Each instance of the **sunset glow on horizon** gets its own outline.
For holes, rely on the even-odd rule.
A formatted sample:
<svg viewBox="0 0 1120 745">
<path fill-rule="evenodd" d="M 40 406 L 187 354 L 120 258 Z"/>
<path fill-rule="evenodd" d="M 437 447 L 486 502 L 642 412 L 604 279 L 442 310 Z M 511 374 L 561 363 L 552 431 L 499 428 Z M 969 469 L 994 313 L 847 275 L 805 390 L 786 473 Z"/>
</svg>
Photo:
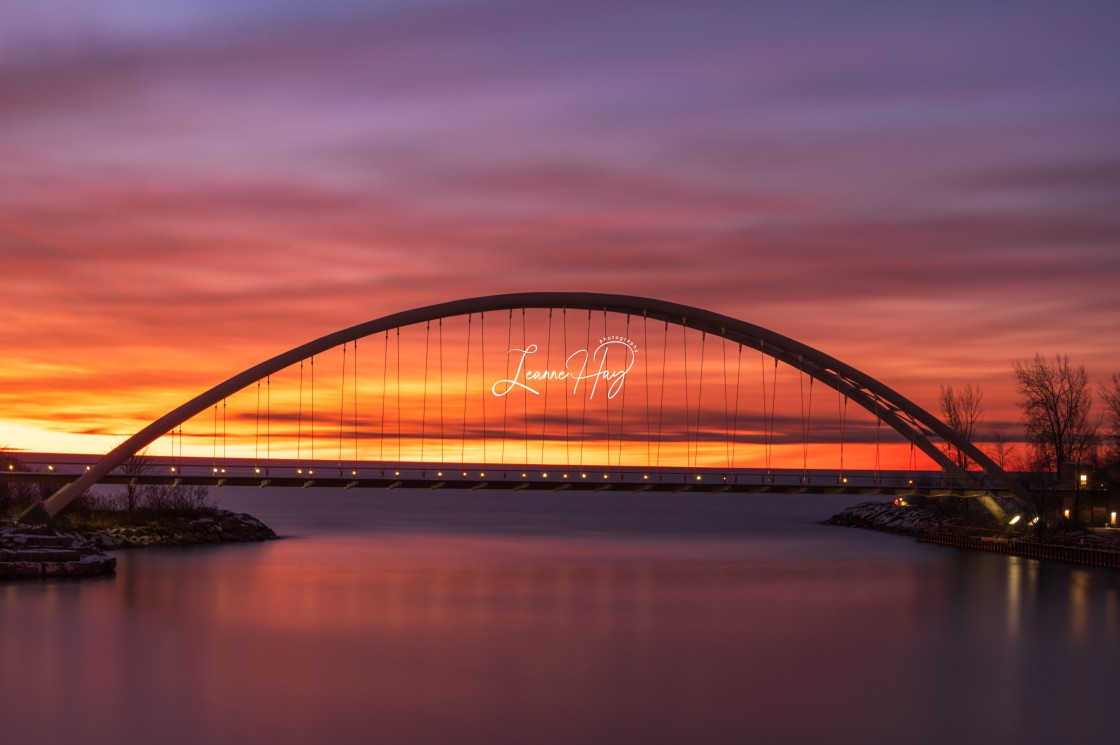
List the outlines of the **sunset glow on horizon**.
<svg viewBox="0 0 1120 745">
<path fill-rule="evenodd" d="M 1065 353 L 1097 382 L 1120 370 L 1120 154 L 1117 150 L 1120 11 L 1103 2 L 858 3 L 598 3 L 494 0 L 401 2 L 170 2 L 49 0 L 10 9 L 0 30 L 0 313 L 0 446 L 26 452 L 103 453 L 160 416 L 242 370 L 324 334 L 394 313 L 439 302 L 507 292 L 592 291 L 660 298 L 725 314 L 797 339 L 865 372 L 935 414 L 940 385 L 978 384 L 985 391 L 982 436 L 1022 437 L 1011 363 Z M 366 457 L 430 460 L 436 375 L 422 329 L 409 329 L 400 351 L 375 338 L 361 340 L 357 381 L 336 350 L 318 360 L 316 426 Z M 758 352 L 751 350 L 740 397 L 743 466 L 834 468 L 842 435 L 850 468 L 907 468 L 914 459 L 909 446 L 860 409 L 841 436 L 835 394 L 817 386 L 818 428 L 802 443 L 804 382 L 788 367 L 778 371 L 776 438 L 766 456 L 759 449 L 762 390 Z M 485 349 L 487 370 L 468 370 L 463 318 L 447 322 L 443 398 L 450 462 L 479 460 L 483 413 L 525 423 L 523 435 L 504 446 L 529 451 L 528 463 L 560 462 L 553 426 L 572 421 L 524 390 L 480 403 L 513 348 L 548 338 L 539 314 L 526 339 L 497 323 Z M 647 392 L 717 428 L 731 406 L 727 391 L 698 394 L 683 379 L 682 357 L 699 354 L 698 337 L 664 354 L 669 383 L 646 383 L 643 373 L 661 374 L 663 339 L 632 334 L 644 355 L 626 383 L 627 411 L 592 411 L 591 426 L 613 433 L 589 451 L 590 461 L 649 461 Z M 303 417 L 296 367 L 274 378 L 275 455 L 300 457 Z M 261 449 L 257 387 L 249 387 L 222 411 L 226 448 L 246 458 Z M 209 457 L 215 448 L 213 411 L 187 424 L 183 454 Z M 405 359 L 411 396 L 382 410 L 378 392 L 390 363 Z M 729 442 L 692 436 L 695 465 L 730 465 Z M 740 351 L 709 345 L 709 373 Z M 166 437 L 153 452 L 173 451 Z"/>
</svg>

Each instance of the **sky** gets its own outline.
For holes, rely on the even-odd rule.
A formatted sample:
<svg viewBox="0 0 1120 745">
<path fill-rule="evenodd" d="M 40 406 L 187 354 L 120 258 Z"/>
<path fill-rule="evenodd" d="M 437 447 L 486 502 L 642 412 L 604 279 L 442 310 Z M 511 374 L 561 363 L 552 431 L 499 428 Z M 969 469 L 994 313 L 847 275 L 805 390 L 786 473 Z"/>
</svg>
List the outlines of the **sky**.
<svg viewBox="0 0 1120 745">
<path fill-rule="evenodd" d="M 441 0 L 43 0 L 33 3 L 0 2 L 0 446 L 33 451 L 102 452 L 171 408 L 255 363 L 331 331 L 429 303 L 504 292 L 593 291 L 656 297 L 720 312 L 793 337 L 853 365 L 934 412 L 941 384 L 982 386 L 988 430 L 1020 428 L 1011 363 L 1035 355 L 1067 354 L 1097 381 L 1120 369 L 1120 7 L 1106 1 L 824 2 Z"/>
</svg>

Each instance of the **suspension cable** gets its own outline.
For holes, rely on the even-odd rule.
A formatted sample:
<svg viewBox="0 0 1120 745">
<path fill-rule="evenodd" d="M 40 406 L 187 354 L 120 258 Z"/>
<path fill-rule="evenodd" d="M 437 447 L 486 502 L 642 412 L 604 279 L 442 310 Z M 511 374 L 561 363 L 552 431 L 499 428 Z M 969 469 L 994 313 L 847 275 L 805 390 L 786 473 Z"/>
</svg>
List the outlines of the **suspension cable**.
<svg viewBox="0 0 1120 745">
<path fill-rule="evenodd" d="M 485 312 L 480 312 L 480 321 L 481 367 L 482 384 L 480 387 L 482 394 L 482 452 L 483 456 L 482 461 L 484 465 L 487 461 L 487 444 L 488 434 L 486 420 L 486 405 L 487 401 L 486 390 L 486 380 L 485 367 L 486 355 L 485 332 Z"/>
<path fill-rule="evenodd" d="M 439 377 L 440 381 L 439 390 L 440 451 L 440 465 L 446 464 L 445 447 L 446 441 L 445 437 L 444 416 L 445 407 L 444 390 L 444 373 L 443 340 L 442 330 L 443 324 L 443 318 L 441 317 L 438 323 L 439 365 Z"/>
<path fill-rule="evenodd" d="M 736 370 L 736 376 L 733 423 L 733 436 L 731 448 L 731 467 L 734 471 L 737 465 L 736 454 L 737 445 L 739 437 L 738 426 L 740 406 L 741 374 L 743 345 L 739 341 L 738 348 Z"/>
<path fill-rule="evenodd" d="M 542 469 L 546 462 L 545 449 L 547 440 L 548 408 L 549 384 L 551 375 L 546 375 L 544 380 L 543 403 L 543 410 L 541 418 L 541 455 L 540 462 Z M 551 370 L 551 340 L 553 320 L 553 310 L 550 306 L 548 314 L 548 326 L 546 340 L 546 354 L 544 368 L 546 370 Z"/>
<path fill-rule="evenodd" d="M 266 379 L 266 463 L 265 472 L 266 476 L 270 474 L 271 460 L 271 374 Z"/>
<path fill-rule="evenodd" d="M 625 442 L 625 423 L 626 401 L 626 393 L 627 385 L 625 379 L 622 381 L 619 424 L 619 438 L 618 469 L 621 476 L 623 465 L 623 449 Z M 628 342 L 630 338 L 630 328 L 631 314 L 627 312 L 626 317 L 625 335 Z M 625 357 L 623 361 L 623 365 L 627 367 Z M 630 354 L 637 355 L 632 349 Z"/>
<path fill-rule="evenodd" d="M 424 367 L 422 391 L 422 408 L 420 442 L 420 458 L 421 468 L 424 469 L 425 457 L 426 427 L 427 397 L 428 376 L 429 362 L 430 332 L 430 320 L 426 321 L 425 344 Z"/>
<path fill-rule="evenodd" d="M 465 456 L 467 436 L 468 408 L 469 376 L 471 349 L 471 335 L 473 320 L 473 313 L 468 314 L 467 331 L 467 350 L 464 373 L 463 406 L 463 418 L 461 452 L 461 463 L 466 464 L 466 456 Z"/>
<path fill-rule="evenodd" d="M 881 476 L 880 446 L 881 438 L 881 430 L 882 420 L 879 413 L 879 397 L 876 393 L 874 399 L 875 403 L 876 433 L 875 468 L 875 477 L 874 482 L 876 486 L 880 486 Z"/>
<path fill-rule="evenodd" d="M 585 384 L 582 399 L 581 424 L 581 436 L 579 454 L 579 467 L 582 469 L 584 461 L 584 452 L 586 436 L 586 417 L 588 398 L 588 391 Z M 587 312 L 586 341 L 584 350 L 585 354 L 585 367 L 590 361 L 590 334 L 592 315 L 590 308 Z"/>
<path fill-rule="evenodd" d="M 340 390 L 340 401 L 339 408 L 340 412 L 338 433 L 338 464 L 339 476 L 342 477 L 343 463 L 343 450 L 345 430 L 345 401 L 346 379 L 347 365 L 346 367 L 347 344 L 344 343 L 342 349 L 342 372 Z"/>
<path fill-rule="evenodd" d="M 302 473 L 302 430 L 303 408 L 304 367 L 304 361 L 300 360 L 299 402 L 298 405 L 297 424 L 297 472 Z"/>
<path fill-rule="evenodd" d="M 565 466 L 570 468 L 571 460 L 570 412 L 570 395 L 565 384 L 564 406 L 565 414 Z M 568 359 L 568 343 L 566 307 L 562 308 L 563 324 L 563 353 L 565 356 L 565 368 L 566 370 Z"/>
<path fill-rule="evenodd" d="M 261 381 L 258 379 L 256 383 L 256 408 L 255 425 L 254 448 L 254 469 L 259 472 L 259 446 L 260 424 Z"/>
<path fill-rule="evenodd" d="M 214 404 L 213 409 L 213 418 L 212 451 L 212 472 L 217 473 L 217 417 L 218 408 L 217 404 Z"/>
<path fill-rule="evenodd" d="M 696 430 L 694 441 L 695 453 L 693 459 L 694 468 L 699 470 L 699 456 L 700 450 L 702 406 L 702 390 L 704 375 L 705 352 L 706 342 L 706 331 L 702 331 L 701 335 L 700 364 L 697 395 Z"/>
<path fill-rule="evenodd" d="M 502 396 L 503 405 L 500 456 L 499 461 L 504 467 L 505 459 L 506 441 L 508 438 L 508 404 L 509 396 L 507 390 L 507 395 Z M 509 364 L 510 352 L 512 344 L 512 321 L 513 311 L 511 307 L 508 312 L 507 327 L 507 339 L 505 359 L 505 373 L 504 380 L 509 380 Z M 512 388 L 512 384 L 508 384 Z M 505 474 L 503 470 L 503 478 Z"/>
<path fill-rule="evenodd" d="M 389 332 L 387 329 L 384 333 L 383 366 L 381 384 L 381 423 L 379 435 L 379 462 L 381 463 L 382 475 L 384 475 L 384 465 L 385 431 L 387 400 L 388 395 L 387 390 L 387 379 L 388 345 Z"/>
<path fill-rule="evenodd" d="M 765 355 L 765 340 L 760 345 L 760 364 L 762 387 L 763 438 L 764 465 L 768 478 L 770 474 L 770 460 L 769 433 L 770 427 L 767 409 L 767 397 Z"/>
<path fill-rule="evenodd" d="M 726 329 L 721 327 L 721 332 L 722 386 L 724 410 L 725 459 L 725 469 L 730 471 L 731 465 L 731 436 L 730 403 L 727 388 L 728 383 L 727 362 L 727 346 Z"/>
<path fill-rule="evenodd" d="M 687 333 L 687 319 L 682 317 L 681 327 L 682 331 L 681 339 L 684 370 L 684 401 L 686 448 L 686 468 L 691 469 L 691 452 L 692 448 L 691 437 L 691 414 L 689 402 L 689 378 L 688 373 L 689 369 L 688 360 Z"/>
<path fill-rule="evenodd" d="M 403 459 L 402 450 L 402 436 L 403 428 L 401 398 L 401 375 L 400 370 L 401 366 L 400 343 L 400 327 L 398 326 L 395 331 L 396 355 L 396 377 L 395 381 L 397 414 L 397 466 L 401 464 Z"/>
<path fill-rule="evenodd" d="M 841 483 L 843 483 L 845 469 L 844 466 L 844 453 L 845 437 L 846 421 L 847 397 L 841 392 L 839 384 L 837 387 L 839 398 L 838 404 L 840 420 L 840 475 Z"/>
<path fill-rule="evenodd" d="M 311 389 L 310 412 L 310 464 L 309 471 L 314 468 L 315 456 L 315 382 L 314 365 L 315 357 L 311 355 L 310 362 L 310 381 Z"/>
<path fill-rule="evenodd" d="M 353 426 L 354 448 L 354 464 L 355 476 L 357 466 L 360 461 L 359 456 L 359 421 L 358 414 L 359 410 L 358 399 L 359 386 L 358 385 L 358 341 L 356 338 L 353 343 L 353 374 L 352 378 L 353 392 Z"/>
<path fill-rule="evenodd" d="M 807 460 L 808 449 L 807 445 L 808 439 L 808 427 L 806 415 L 806 409 L 804 385 L 805 376 L 803 365 L 804 365 L 803 356 L 798 354 L 798 369 L 800 373 L 798 377 L 801 409 L 802 449 L 803 453 L 803 466 L 802 481 L 804 483 L 808 475 Z"/>
<path fill-rule="evenodd" d="M 652 466 L 652 424 L 650 400 L 649 367 L 647 363 L 644 367 L 645 371 L 645 392 L 646 414 L 646 438 L 647 462 L 646 467 L 648 471 Z M 643 339 L 643 348 L 648 351 L 649 347 L 648 340 L 648 310 L 643 308 L 642 315 Z"/>
<path fill-rule="evenodd" d="M 665 388 L 667 357 L 667 349 L 669 342 L 669 322 L 665 320 L 663 332 L 663 356 L 661 368 L 660 400 L 659 407 L 657 439 L 656 458 L 656 466 L 660 471 L 660 458 L 662 445 L 663 429 Z"/>
<path fill-rule="evenodd" d="M 528 405 L 528 396 L 522 393 L 523 409 L 524 460 L 524 467 L 528 468 L 529 462 L 529 428 Z M 527 349 L 526 310 L 523 306 L 521 309 L 522 329 L 522 334 L 521 345 L 522 349 Z"/>
<path fill-rule="evenodd" d="M 606 450 L 605 464 L 608 471 L 611 465 L 611 426 L 610 407 L 609 386 L 604 401 L 604 409 L 605 425 L 603 438 Z M 604 307 L 603 314 L 603 338 L 607 338 L 607 313 Z M 602 363 L 606 363 L 608 353 L 606 348 L 603 349 L 604 357 Z M 596 386 L 601 382 L 601 378 L 596 377 Z"/>
</svg>

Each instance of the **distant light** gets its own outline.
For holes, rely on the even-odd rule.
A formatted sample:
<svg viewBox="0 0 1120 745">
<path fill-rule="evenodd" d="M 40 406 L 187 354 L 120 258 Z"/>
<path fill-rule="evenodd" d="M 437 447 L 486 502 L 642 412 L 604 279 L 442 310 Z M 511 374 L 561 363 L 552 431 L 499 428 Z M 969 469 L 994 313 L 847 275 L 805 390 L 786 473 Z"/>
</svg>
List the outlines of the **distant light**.
<svg viewBox="0 0 1120 745">
<path fill-rule="evenodd" d="M 1016 515 L 1009 521 L 1008 525 L 1014 525 L 1018 523 L 1021 518 L 1021 515 Z"/>
<path fill-rule="evenodd" d="M 643 477 L 644 480 L 648 480 L 649 479 L 649 475 L 648 474 L 644 474 Z"/>
<path fill-rule="evenodd" d="M 443 472 L 442 471 L 438 471 L 440 472 L 437 472 L 437 477 L 441 477 L 443 476 Z M 354 473 L 356 474 L 356 470 Z"/>
<path fill-rule="evenodd" d="M 400 474 L 399 470 L 397 471 L 395 471 L 394 474 L 396 476 L 400 476 Z"/>
<path fill-rule="evenodd" d="M 463 471 L 462 474 L 463 477 L 465 477 L 469 474 L 468 473 L 467 471 Z"/>
<path fill-rule="evenodd" d="M 14 464 L 11 464 L 11 462 L 8 466 L 8 470 L 14 470 Z"/>
<path fill-rule="evenodd" d="M 260 474 L 261 470 L 259 467 L 256 467 L 255 469 L 255 473 L 258 474 Z"/>
<path fill-rule="evenodd" d="M 1065 518 L 1069 518 L 1070 516 L 1070 511 L 1069 509 L 1065 509 L 1064 512 L 1064 516 Z"/>
<path fill-rule="evenodd" d="M 352 475 L 355 476 L 357 475 L 357 471 L 356 470 L 352 470 Z"/>
<path fill-rule="evenodd" d="M 484 472 L 480 472 L 480 478 L 485 478 L 485 474 Z"/>
<path fill-rule="evenodd" d="M 308 475 L 313 475 L 313 471 L 312 469 L 308 469 Z M 224 473 L 224 468 L 223 471 Z"/>
<path fill-rule="evenodd" d="M 91 466 L 86 465 L 85 469 L 87 472 L 91 470 Z"/>
<path fill-rule="evenodd" d="M 1087 482 L 1087 474 L 1083 473 L 1081 474 L 1080 475 L 1080 483 L 1084 486 Z"/>
<path fill-rule="evenodd" d="M 226 473 L 226 468 L 223 467 L 221 470 L 221 473 Z"/>
<path fill-rule="evenodd" d="M 1029 524 L 1032 525 L 1036 525 L 1040 521 L 1040 517 L 1039 516 L 1035 516 L 1030 522 Z"/>
<path fill-rule="evenodd" d="M 522 473 L 522 478 L 526 478 L 527 476 L 527 474 L 526 473 Z"/>
<path fill-rule="evenodd" d="M 176 467 L 171 465 L 170 470 L 173 473 L 177 472 L 176 471 Z"/>
<path fill-rule="evenodd" d="M 217 472 L 218 474 L 218 469 L 217 467 L 213 467 L 212 472 L 216 474 Z"/>
<path fill-rule="evenodd" d="M 587 476 L 587 474 L 586 473 L 582 473 L 581 476 L 581 478 L 586 478 Z"/>
<path fill-rule="evenodd" d="M 303 471 L 302 468 L 297 468 L 297 474 L 298 474 L 302 475 Z"/>
<path fill-rule="evenodd" d="M 566 472 L 564 475 L 563 473 L 563 478 L 567 479 L 569 476 Z"/>
<path fill-rule="evenodd" d="M 608 474 L 603 474 L 603 478 L 605 479 L 609 478 Z"/>
<path fill-rule="evenodd" d="M 542 472 L 542 478 L 548 478 L 548 473 L 546 472 Z"/>
<path fill-rule="evenodd" d="M 48 470 L 51 471 L 55 470 L 54 469 L 53 463 L 48 465 Z"/>
<path fill-rule="evenodd" d="M 1113 526 L 1117 525 L 1117 513 L 1118 512 L 1115 511 L 1111 512 L 1111 523 Z"/>
</svg>

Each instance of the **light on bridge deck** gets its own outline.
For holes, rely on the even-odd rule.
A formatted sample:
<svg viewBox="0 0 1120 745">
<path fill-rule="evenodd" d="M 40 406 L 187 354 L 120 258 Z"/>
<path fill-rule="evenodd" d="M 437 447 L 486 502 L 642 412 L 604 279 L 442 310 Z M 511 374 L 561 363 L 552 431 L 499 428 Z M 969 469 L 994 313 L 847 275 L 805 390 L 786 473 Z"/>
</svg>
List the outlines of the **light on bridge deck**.
<svg viewBox="0 0 1120 745">
<path fill-rule="evenodd" d="M 1016 515 L 1009 521 L 1008 525 L 1014 525 L 1018 523 L 1021 519 L 1021 515 Z"/>
</svg>

